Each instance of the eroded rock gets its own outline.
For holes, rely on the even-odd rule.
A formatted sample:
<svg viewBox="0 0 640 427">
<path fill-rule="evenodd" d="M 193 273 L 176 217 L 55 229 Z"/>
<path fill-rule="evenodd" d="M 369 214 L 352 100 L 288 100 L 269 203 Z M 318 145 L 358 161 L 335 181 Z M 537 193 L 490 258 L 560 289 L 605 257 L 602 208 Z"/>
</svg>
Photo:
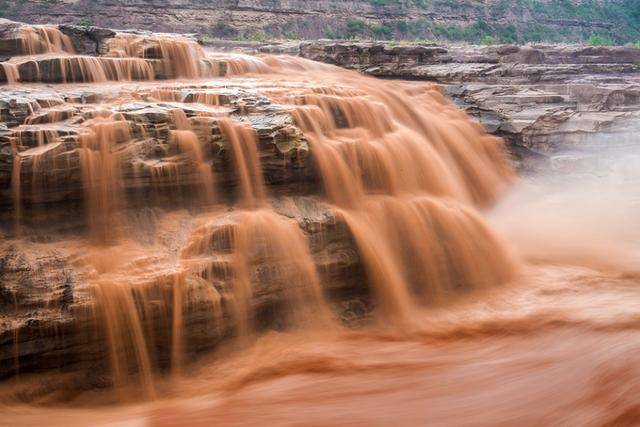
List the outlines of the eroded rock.
<svg viewBox="0 0 640 427">
<path fill-rule="evenodd" d="M 590 156 L 589 151 L 615 149 L 629 144 L 638 133 L 640 108 L 638 93 L 640 86 L 640 49 L 631 47 L 597 47 L 577 45 L 555 45 L 535 44 L 524 46 L 507 45 L 501 46 L 425 46 L 407 45 L 393 46 L 382 43 L 333 42 L 309 42 L 300 44 L 298 54 L 306 58 L 325 62 L 360 71 L 373 76 L 411 80 L 424 80 L 442 83 L 444 92 L 471 115 L 480 120 L 490 132 L 505 138 L 515 159 L 523 170 L 549 169 L 553 156 L 571 152 L 571 156 Z M 268 53 L 273 48 L 266 46 L 261 50 Z"/>
</svg>

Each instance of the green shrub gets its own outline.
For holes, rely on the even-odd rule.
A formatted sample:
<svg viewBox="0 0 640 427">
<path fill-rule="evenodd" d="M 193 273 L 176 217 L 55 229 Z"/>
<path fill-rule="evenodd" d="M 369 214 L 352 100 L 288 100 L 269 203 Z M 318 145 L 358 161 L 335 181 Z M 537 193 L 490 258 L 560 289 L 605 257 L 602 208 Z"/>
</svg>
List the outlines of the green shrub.
<svg viewBox="0 0 640 427">
<path fill-rule="evenodd" d="M 249 39 L 253 41 L 260 42 L 268 41 L 273 39 L 274 38 L 270 35 L 263 33 L 258 32 L 251 34 L 251 35 Z"/>
<path fill-rule="evenodd" d="M 495 38 L 489 35 L 485 35 L 481 40 L 480 43 L 484 45 L 491 45 L 495 44 Z"/>
<path fill-rule="evenodd" d="M 613 44 L 611 40 L 605 36 L 599 34 L 593 33 L 590 37 L 585 40 L 585 44 L 592 46 L 610 46 Z"/>
<path fill-rule="evenodd" d="M 210 28 L 210 33 L 215 36 L 222 37 L 230 37 L 237 36 L 237 30 L 231 26 L 226 22 L 222 20 L 218 20 L 217 22 L 213 24 Z"/>
<path fill-rule="evenodd" d="M 334 39 L 336 38 L 335 34 L 331 28 L 327 27 L 326 27 L 324 31 L 324 38 L 329 39 Z"/>
<path fill-rule="evenodd" d="M 497 25 L 495 28 L 500 42 L 505 43 L 518 43 L 519 39 L 518 31 L 515 25 L 511 24 L 505 25 Z"/>
<path fill-rule="evenodd" d="M 373 33 L 375 39 L 376 38 L 388 38 L 391 34 L 391 29 L 383 23 L 384 24 L 372 24 L 368 25 L 369 30 Z"/>
<path fill-rule="evenodd" d="M 284 35 L 285 39 L 292 40 L 299 40 L 300 38 L 300 37 L 296 32 L 292 31 L 287 31 L 289 32 L 285 32 Z"/>
<path fill-rule="evenodd" d="M 352 37 L 358 34 L 361 34 L 366 28 L 366 23 L 360 19 L 356 19 L 350 18 L 347 22 L 346 27 L 346 31 L 348 35 Z"/>
<path fill-rule="evenodd" d="M 409 32 L 409 24 L 405 21 L 400 21 L 396 22 L 396 29 L 401 33 L 405 33 Z"/>
</svg>

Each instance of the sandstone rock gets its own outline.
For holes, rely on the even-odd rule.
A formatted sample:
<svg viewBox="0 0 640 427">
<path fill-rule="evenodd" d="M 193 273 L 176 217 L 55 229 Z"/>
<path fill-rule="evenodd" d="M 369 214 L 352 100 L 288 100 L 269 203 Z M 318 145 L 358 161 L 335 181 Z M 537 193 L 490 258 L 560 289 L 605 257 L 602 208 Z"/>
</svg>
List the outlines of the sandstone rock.
<svg viewBox="0 0 640 427">
<path fill-rule="evenodd" d="M 0 18 L 0 61 L 4 61 L 10 57 L 24 53 L 21 48 L 20 42 L 21 38 L 19 31 L 20 28 L 23 24 Z"/>
<path fill-rule="evenodd" d="M 33 245 L 22 247 L 6 245 L 0 249 L 0 305 L 6 314 L 0 317 L 0 379 L 19 372 L 45 371 L 54 369 L 77 370 L 104 370 L 106 346 L 102 334 L 91 333 L 91 308 L 95 303 L 93 294 L 86 284 L 87 275 L 91 272 L 79 270 L 69 263 L 70 258 L 80 256 L 81 247 L 49 252 Z M 353 307 L 359 307 L 358 317 L 362 318 L 371 308 L 362 268 L 356 248 L 345 225 L 336 219 L 330 210 L 312 198 L 289 197 L 274 200 L 275 209 L 282 215 L 297 222 L 309 239 L 311 253 L 324 282 L 328 286 L 325 290 L 330 299 L 337 304 L 337 310 L 347 321 L 355 316 Z M 212 310 L 209 302 L 201 298 L 193 299 L 184 313 L 184 326 L 186 345 L 191 356 L 212 348 L 234 330 L 234 320 L 228 310 L 230 281 L 228 270 L 232 249 L 230 240 L 216 239 L 217 247 L 207 249 L 206 257 L 213 263 L 207 274 L 207 283 L 212 282 L 222 297 L 220 318 L 211 323 Z M 144 325 L 154 331 L 153 349 L 154 361 L 159 367 L 168 367 L 171 354 L 171 327 L 161 309 L 163 293 L 170 292 L 173 285 L 170 274 L 166 272 L 167 280 L 156 280 L 145 303 L 150 307 L 151 313 Z M 274 308 L 282 297 L 279 291 L 270 286 L 266 275 L 261 280 L 259 270 L 269 271 L 269 260 L 252 267 L 257 282 L 251 309 L 256 315 L 256 324 L 262 327 L 277 326 L 278 318 L 273 316 Z M 236 225 L 234 211 L 220 214 L 211 224 L 211 232 L 224 236 Z M 187 281 L 185 293 L 199 293 L 206 282 L 194 278 Z M 56 247 L 54 243 L 42 247 Z M 164 246 L 159 250 L 170 250 Z"/>
<path fill-rule="evenodd" d="M 490 132 L 505 138 L 515 159 L 523 170 L 550 169 L 552 157 L 569 150 L 575 156 L 575 151 L 612 150 L 629 143 L 640 129 L 638 118 L 640 114 L 640 49 L 628 47 L 596 47 L 576 45 L 474 46 L 393 46 L 380 43 L 330 42 L 301 42 L 298 53 L 304 57 L 358 70 L 364 73 L 379 77 L 433 81 L 444 84 L 443 90 L 461 107 L 481 121 Z M 278 47 L 263 46 L 262 51 L 269 52 Z"/>
<path fill-rule="evenodd" d="M 577 45 L 481 46 L 388 45 L 381 43 L 333 42 L 302 42 L 299 47 L 299 54 L 306 58 L 362 71 L 375 76 L 438 81 L 444 83 L 470 82 L 503 83 L 507 80 L 517 84 L 563 81 L 578 75 L 615 75 L 640 72 L 640 49 L 628 47 L 593 47 Z M 261 50 L 265 52 L 277 51 L 277 47 L 264 46 Z"/>
<path fill-rule="evenodd" d="M 74 25 L 63 24 L 58 27 L 62 33 L 70 37 L 77 54 L 88 55 L 98 55 L 106 52 L 106 41 L 116 35 L 115 31 L 108 29 L 90 26 L 86 27 Z"/>
<path fill-rule="evenodd" d="M 443 36 L 430 24 L 436 23 L 446 28 L 461 28 L 480 23 L 497 28 L 506 24 L 514 25 L 518 33 L 530 32 L 529 24 L 544 25 L 556 36 L 563 35 L 568 39 L 580 39 L 586 34 L 625 29 L 623 19 L 631 16 L 611 9 L 608 22 L 600 22 L 580 16 L 553 18 L 541 16 L 527 2 L 500 12 L 494 11 L 493 7 L 504 8 L 494 2 L 484 3 L 468 1 L 443 2 L 336 0 L 289 0 L 285 2 L 270 0 L 211 0 L 204 2 L 200 0 L 95 0 L 88 2 L 22 0 L 6 10 L 5 15 L 13 19 L 36 23 L 79 24 L 88 22 L 104 27 L 121 29 L 130 28 L 168 32 L 196 32 L 219 38 L 249 38 L 254 35 L 291 36 L 307 39 L 318 39 L 328 35 L 369 37 L 376 36 L 366 25 L 349 30 L 349 22 L 360 22 L 372 25 L 384 25 L 385 32 L 394 39 L 411 38 L 432 39 Z M 586 7 L 597 8 L 593 15 L 602 15 L 610 4 L 602 0 L 598 0 Z"/>
</svg>

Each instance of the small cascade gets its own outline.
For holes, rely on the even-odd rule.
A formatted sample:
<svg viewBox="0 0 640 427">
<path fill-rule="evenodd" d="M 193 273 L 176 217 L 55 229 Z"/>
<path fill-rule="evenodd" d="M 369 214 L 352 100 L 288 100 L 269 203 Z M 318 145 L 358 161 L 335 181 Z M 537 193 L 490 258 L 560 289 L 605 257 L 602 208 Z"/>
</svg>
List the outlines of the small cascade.
<svg viewBox="0 0 640 427">
<path fill-rule="evenodd" d="M 106 345 L 109 355 L 110 370 L 115 388 L 121 388 L 131 383 L 130 369 L 133 361 L 138 372 L 137 383 L 141 385 L 145 397 L 153 399 L 155 392 L 150 357 L 144 330 L 137 304 L 143 294 L 136 289 L 132 289 L 128 283 L 115 280 L 101 280 L 94 283 L 92 289 L 96 302 L 95 312 L 91 315 L 101 327 L 106 337 Z"/>
<path fill-rule="evenodd" d="M 268 286 L 279 298 L 285 308 L 281 308 L 280 324 L 293 328 L 329 326 L 332 318 L 323 295 L 321 283 L 314 263 L 308 248 L 308 244 L 297 224 L 287 221 L 270 209 L 269 208 L 240 212 L 237 219 L 238 224 L 233 230 L 231 240 L 234 250 L 233 267 L 234 279 L 232 304 L 237 334 L 241 337 L 249 336 L 255 329 L 255 312 L 251 310 L 250 302 L 254 298 L 258 297 L 264 285 L 253 271 L 255 265 L 259 263 L 270 265 Z"/>
<path fill-rule="evenodd" d="M 49 179 L 48 171 L 59 166 L 54 156 L 62 151 L 58 139 L 60 134 L 57 128 L 44 125 L 23 125 L 13 129 L 10 137 L 13 156 L 14 167 L 12 171 L 11 182 L 11 191 L 15 216 L 14 220 L 16 233 L 21 234 L 23 211 L 23 201 L 28 199 L 31 209 L 30 216 L 35 217 L 34 213 L 39 203 L 45 201 L 49 192 L 54 191 L 60 184 Z"/>
<path fill-rule="evenodd" d="M 155 73 L 152 66 L 149 62 L 138 58 L 120 58 L 116 59 L 108 58 L 98 58 L 99 60 L 100 66 L 104 71 L 107 80 L 112 81 L 124 81 L 145 80 L 147 81 L 154 80 Z"/>
<path fill-rule="evenodd" d="M 222 60 L 226 63 L 227 71 L 227 75 L 261 74 L 266 74 L 272 71 L 271 67 L 264 62 L 261 58 L 257 58 L 253 56 L 241 54 L 219 54 L 213 58 L 218 58 Z"/>
<path fill-rule="evenodd" d="M 51 26 L 24 26 L 20 28 L 21 37 L 22 52 L 27 55 L 34 55 L 48 53 L 61 53 L 74 54 L 75 50 L 70 38 L 61 32 L 58 28 Z"/>
<path fill-rule="evenodd" d="M 123 58 L 133 58 L 156 59 L 160 61 L 162 71 L 161 75 L 192 79 L 220 75 L 210 72 L 212 64 L 206 61 L 206 54 L 197 41 L 176 35 L 169 35 L 120 33 L 107 42 L 107 55 Z"/>
<path fill-rule="evenodd" d="M 184 327 L 184 309 L 186 282 L 186 270 L 173 275 L 172 292 L 172 314 L 171 345 L 171 367 L 174 374 L 180 374 L 184 366 L 185 362 L 184 358 L 185 352 Z"/>
<path fill-rule="evenodd" d="M 213 204 L 215 199 L 214 192 L 214 178 L 211 166 L 208 161 L 203 150 L 203 146 L 197 134 L 193 131 L 189 120 L 183 110 L 179 109 L 173 109 L 172 114 L 175 122 L 176 130 L 171 131 L 173 141 L 178 148 L 180 152 L 189 156 L 195 165 L 202 189 L 201 192 L 204 206 L 209 206 Z"/>
<path fill-rule="evenodd" d="M 189 78 L 193 79 L 203 76 L 201 60 L 205 57 L 204 51 L 196 41 L 166 38 L 160 38 L 158 41 L 163 65 L 167 70 L 167 72 L 179 78 Z"/>
<path fill-rule="evenodd" d="M 266 196 L 264 183 L 257 150 L 258 144 L 257 136 L 254 129 L 246 125 L 227 118 L 221 118 L 218 122 L 221 132 L 225 137 L 229 143 L 232 156 L 234 160 L 236 172 L 239 178 L 242 196 L 241 203 L 243 207 L 250 209 L 255 208 L 263 204 Z"/>
<path fill-rule="evenodd" d="M 72 83 L 103 83 L 109 81 L 153 80 L 155 75 L 152 66 L 147 61 L 137 58 L 112 58 L 70 55 L 55 55 L 47 54 L 34 57 L 15 57 L 3 66 L 15 69 L 18 74 L 16 78 L 23 82 Z"/>
<path fill-rule="evenodd" d="M 149 97 L 154 100 L 168 102 L 182 102 L 184 97 L 180 92 L 172 89 L 164 88 L 157 88 L 159 89 L 154 89 L 149 92 Z"/>
<path fill-rule="evenodd" d="M 221 100 L 221 95 L 217 93 L 207 92 L 197 92 L 192 95 L 193 102 L 208 105 L 217 106 L 222 105 Z"/>
<path fill-rule="evenodd" d="M 20 126 L 14 129 L 12 133 L 13 137 L 17 140 L 17 144 L 22 147 L 32 148 L 35 147 L 41 147 L 56 141 L 60 135 L 58 128 L 53 126 L 41 125 L 32 125 L 28 124 L 26 125 Z M 27 117 L 27 123 L 29 120 Z"/>
<path fill-rule="evenodd" d="M 26 126 L 27 125 L 52 124 L 61 122 L 70 118 L 76 113 L 76 109 L 74 107 L 60 106 L 54 106 L 42 108 L 36 112 L 32 113 L 25 121 Z"/>
<path fill-rule="evenodd" d="M 117 223 L 116 216 L 122 201 L 120 189 L 120 165 L 116 151 L 116 144 L 125 142 L 131 139 L 128 123 L 115 117 L 108 118 L 98 118 L 87 121 L 84 127 L 85 132 L 80 135 L 80 161 L 84 190 L 86 194 L 85 200 L 89 226 L 92 239 L 97 243 L 107 243 L 114 240 L 117 234 Z"/>
<path fill-rule="evenodd" d="M 22 209 L 22 193 L 21 186 L 22 184 L 21 179 L 22 161 L 21 156 L 16 152 L 18 151 L 14 149 L 13 165 L 11 181 L 11 187 L 12 199 L 14 210 L 14 229 L 16 235 L 21 235 Z"/>
<path fill-rule="evenodd" d="M 16 84 L 20 79 L 19 71 L 17 65 L 12 63 L 6 62 L 2 62 L 0 65 L 2 67 L 7 83 L 11 85 Z"/>
</svg>

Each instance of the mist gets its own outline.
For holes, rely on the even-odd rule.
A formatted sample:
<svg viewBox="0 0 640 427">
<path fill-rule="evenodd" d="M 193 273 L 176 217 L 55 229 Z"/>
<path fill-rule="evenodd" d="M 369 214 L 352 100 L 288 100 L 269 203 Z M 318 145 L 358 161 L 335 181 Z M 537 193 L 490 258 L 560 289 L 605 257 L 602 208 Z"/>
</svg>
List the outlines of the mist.
<svg viewBox="0 0 640 427">
<path fill-rule="evenodd" d="M 605 150 L 599 149 L 577 155 L 562 155 L 551 159 L 551 171 L 523 177 L 489 215 L 490 224 L 509 242 L 516 253 L 527 261 L 578 265 L 607 270 L 612 269 L 622 272 L 637 272 L 640 267 L 640 150 L 626 148 Z"/>
</svg>

